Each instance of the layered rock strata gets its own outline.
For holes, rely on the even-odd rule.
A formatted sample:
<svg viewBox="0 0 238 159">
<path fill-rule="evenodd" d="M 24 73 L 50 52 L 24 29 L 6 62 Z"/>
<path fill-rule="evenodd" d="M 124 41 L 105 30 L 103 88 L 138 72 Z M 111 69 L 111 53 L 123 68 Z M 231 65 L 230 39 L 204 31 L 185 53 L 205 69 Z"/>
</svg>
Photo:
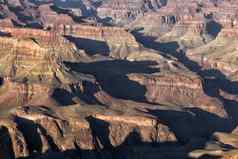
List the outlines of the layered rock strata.
<svg viewBox="0 0 238 159">
<path fill-rule="evenodd" d="M 161 142 L 176 141 L 176 138 L 172 132 L 163 124 L 149 116 L 133 115 L 128 116 L 116 114 L 109 110 L 105 109 L 101 112 L 95 111 L 91 112 L 86 106 L 79 109 L 76 107 L 68 108 L 70 109 L 55 112 L 44 107 L 19 107 L 12 111 L 12 118 L 1 120 L 1 125 L 7 133 L 3 134 L 11 138 L 5 146 L 13 146 L 13 152 L 5 153 L 6 157 L 12 156 L 19 157 L 24 157 L 29 155 L 33 155 L 33 151 L 36 155 L 51 151 L 59 152 L 74 149 L 77 151 L 81 151 L 81 157 L 83 158 L 90 154 L 86 151 L 91 152 L 92 159 L 96 157 L 96 151 L 108 151 L 108 154 L 113 153 L 110 150 L 124 144 L 130 144 L 127 146 L 132 146 L 141 142 Z M 34 142 L 30 139 L 33 137 L 36 138 Z M 1 147 L 4 141 L 1 137 Z M 135 120 L 140 120 L 140 123 L 135 122 Z M 109 112 L 115 115 L 107 115 Z M 128 143 L 122 143 L 126 141 L 128 137 Z M 70 116 L 65 114 L 70 112 Z M 108 130 L 108 134 L 104 133 Z M 135 136 L 130 136 L 134 133 Z M 80 114 L 84 116 L 77 116 Z M 135 135 L 136 133 L 140 136 Z"/>
</svg>

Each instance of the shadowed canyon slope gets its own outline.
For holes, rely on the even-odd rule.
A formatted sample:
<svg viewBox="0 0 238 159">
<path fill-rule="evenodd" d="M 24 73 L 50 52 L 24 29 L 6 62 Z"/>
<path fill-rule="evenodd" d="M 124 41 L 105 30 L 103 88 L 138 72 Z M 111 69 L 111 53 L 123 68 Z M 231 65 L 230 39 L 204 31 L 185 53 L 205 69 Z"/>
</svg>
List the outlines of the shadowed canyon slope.
<svg viewBox="0 0 238 159">
<path fill-rule="evenodd" d="M 237 48 L 238 36 L 238 2 L 232 0 L 93 0 L 0 0 L 0 158 L 7 159 L 47 159 L 51 158 L 68 159 L 162 159 L 201 159 L 212 158 L 232 159 L 238 157 L 238 60 Z"/>
</svg>

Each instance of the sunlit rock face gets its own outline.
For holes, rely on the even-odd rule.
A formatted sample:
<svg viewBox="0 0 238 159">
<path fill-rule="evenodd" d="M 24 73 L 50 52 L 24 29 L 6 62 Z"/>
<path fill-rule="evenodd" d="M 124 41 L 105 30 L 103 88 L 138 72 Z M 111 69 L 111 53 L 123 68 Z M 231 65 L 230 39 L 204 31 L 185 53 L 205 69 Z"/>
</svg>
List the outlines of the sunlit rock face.
<svg viewBox="0 0 238 159">
<path fill-rule="evenodd" d="M 40 27 L 41 25 L 40 20 L 39 22 L 38 18 L 40 15 L 39 11 L 36 9 L 39 7 L 34 4 L 27 1 L 18 1 L 12 0 L 14 1 L 5 1 L 0 4 L 1 8 L 0 15 L 1 13 L 1 19 L 4 19 L 5 22 L 3 22 L 4 25 L 9 26 L 14 25 L 21 26 L 25 26 Z"/>
<path fill-rule="evenodd" d="M 3 119 L 0 124 L 2 132 L 10 140 L 0 139 L 1 146 L 7 147 L 13 145 L 12 151 L 6 151 L 4 155 L 7 157 L 13 156 L 18 157 L 23 157 L 31 155 L 33 153 L 45 153 L 49 151 L 65 151 L 80 148 L 82 152 L 82 155 L 89 155 L 96 159 L 96 152 L 92 151 L 95 149 L 106 151 L 109 155 L 112 148 L 125 144 L 129 147 L 137 146 L 136 144 L 140 145 L 141 142 L 163 142 L 176 141 L 175 135 L 169 130 L 167 126 L 152 117 L 146 116 L 146 114 L 138 113 L 130 116 L 124 115 L 120 115 L 115 112 L 105 109 L 91 112 L 91 108 L 83 107 L 80 111 L 77 106 L 66 110 L 59 110 L 55 111 L 44 107 L 31 107 L 27 106 L 25 107 L 17 108 L 11 112 L 11 119 Z M 77 153 L 73 153 L 68 156 L 70 157 L 77 156 Z M 77 117 L 76 113 L 79 113 L 83 116 Z M 107 115 L 108 111 L 112 113 L 111 115 Z M 142 121 L 140 123 L 134 122 L 138 120 Z M 68 117 L 67 112 L 72 115 Z M 34 142 L 30 139 L 35 138 Z"/>
<path fill-rule="evenodd" d="M 226 113 L 221 102 L 215 98 L 210 98 L 212 97 L 207 96 L 203 89 L 202 82 L 200 78 L 195 76 L 196 75 L 189 74 L 189 76 L 178 73 L 174 74 L 166 73 L 162 73 L 162 74 L 150 76 L 142 75 L 132 75 L 128 77 L 132 80 L 136 81 L 143 85 L 147 88 L 146 97 L 151 103 L 159 103 L 167 105 L 174 105 L 176 102 L 176 105 L 182 105 L 190 107 L 190 106 L 194 107 L 198 107 L 204 110 L 218 115 L 226 118 Z"/>
<path fill-rule="evenodd" d="M 105 1 L 101 6 L 97 8 L 98 15 L 102 18 L 111 18 L 115 24 L 126 24 L 134 20 L 138 17 L 143 16 L 145 12 L 151 12 L 159 10 L 162 6 L 166 5 L 166 1 L 160 0 L 153 0 L 145 1 L 141 0 L 137 1 L 123 0 L 121 1 L 117 0 L 112 0 L 108 1 Z"/>
<path fill-rule="evenodd" d="M 1 30 L 12 35 L 12 37 L 1 37 L 1 50 L 2 60 L 6 62 L 1 62 L 1 75 L 11 77 L 17 80 L 21 80 L 26 79 L 30 81 L 35 81 L 39 80 L 51 82 L 48 80 L 55 78 L 60 78 L 61 74 L 65 74 L 59 70 L 61 70 L 61 66 L 62 61 L 60 59 L 69 57 L 69 60 L 77 56 L 76 53 L 75 46 L 68 41 L 62 37 L 56 35 L 52 35 L 48 32 L 37 30 L 31 30 L 17 29 L 11 28 L 13 29 L 5 29 Z"/>
<path fill-rule="evenodd" d="M 238 88 L 237 81 L 238 77 L 237 56 L 237 13 L 238 3 L 234 0 L 205 0 L 201 1 L 193 0 L 68 0 L 64 1 L 40 0 L 9 0 L 0 2 L 0 158 L 9 159 L 31 158 L 96 159 L 100 158 L 117 159 L 123 158 L 138 159 L 178 159 L 216 157 L 231 159 L 237 156 L 237 123 Z"/>
<path fill-rule="evenodd" d="M 59 7 L 61 8 L 68 9 L 72 11 L 73 15 L 77 16 L 81 16 L 88 17 L 95 16 L 96 12 L 96 8 L 100 3 L 99 1 L 95 0 L 67 0 L 69 1 L 56 0 L 55 2 L 54 0 L 54 5 Z"/>
<path fill-rule="evenodd" d="M 178 41 L 181 50 L 186 52 L 189 57 L 199 63 L 205 68 L 212 68 L 221 70 L 225 74 L 229 76 L 233 79 L 237 79 L 237 62 L 235 57 L 236 55 L 237 25 L 237 20 L 236 11 L 238 4 L 234 1 L 181 1 L 177 0 L 173 1 L 168 1 L 166 5 L 162 7 L 157 11 L 152 13 L 147 11 L 144 15 L 137 18 L 127 26 L 132 30 L 154 38 L 161 43 L 165 43 L 173 41 Z M 168 52 L 169 48 L 162 48 L 161 51 Z M 157 46 L 149 46 L 152 48 Z"/>
<path fill-rule="evenodd" d="M 98 27 L 90 26 L 76 25 L 71 26 L 73 27 L 69 27 L 69 35 L 73 36 L 72 40 L 75 39 L 76 41 L 74 42 L 78 43 L 80 47 L 80 42 L 84 43 L 83 42 L 79 40 L 77 41 L 77 38 L 85 39 L 85 42 L 88 38 L 88 45 L 90 45 L 90 40 L 94 40 L 95 44 L 99 43 L 103 44 L 101 46 L 102 52 L 103 50 L 104 55 L 108 55 L 115 58 L 124 59 L 130 54 L 134 52 L 138 52 L 140 48 L 140 45 L 136 40 L 133 35 L 128 32 L 124 29 L 116 27 Z M 91 46 L 86 46 L 87 48 Z"/>
<path fill-rule="evenodd" d="M 5 1 L 0 4 L 1 11 L 0 12 L 1 26 L 15 26 L 39 28 L 43 28 L 44 26 L 56 24 L 71 24 L 75 22 L 73 21 L 81 18 L 94 17 L 96 16 L 95 10 L 98 5 L 97 2 L 91 1 L 70 1 L 72 2 L 66 1 L 39 1 L 35 0 L 23 1 L 16 1 Z"/>
</svg>

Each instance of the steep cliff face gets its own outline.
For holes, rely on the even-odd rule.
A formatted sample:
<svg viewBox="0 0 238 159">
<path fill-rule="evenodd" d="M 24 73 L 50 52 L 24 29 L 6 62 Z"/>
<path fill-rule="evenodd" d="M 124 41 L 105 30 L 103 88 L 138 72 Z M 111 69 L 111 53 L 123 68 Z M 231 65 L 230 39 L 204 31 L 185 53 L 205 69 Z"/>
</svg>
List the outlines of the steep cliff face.
<svg viewBox="0 0 238 159">
<path fill-rule="evenodd" d="M 50 4 L 43 4 L 45 5 L 40 5 L 38 9 L 41 14 L 40 19 L 42 23 L 44 28 L 50 27 L 54 25 L 65 24 L 69 24 L 67 25 L 74 24 L 74 22 L 71 16 L 67 14 L 61 14 L 59 17 L 59 14 L 55 11 L 52 9 L 52 5 Z"/>
<path fill-rule="evenodd" d="M 182 51 L 186 52 L 189 57 L 199 63 L 203 67 L 207 69 L 218 69 L 235 80 L 237 79 L 237 71 L 236 64 L 237 66 L 236 55 L 237 27 L 237 15 L 236 17 L 237 2 L 231 1 L 199 1 L 201 2 L 193 1 L 181 1 L 178 0 L 174 1 L 168 1 L 167 5 L 160 8 L 157 12 L 151 13 L 147 13 L 143 16 L 138 18 L 128 26 L 129 28 L 133 28 L 138 32 L 142 33 L 146 36 L 152 37 L 162 44 L 166 45 L 166 43 L 177 41 Z M 169 52 L 168 48 L 162 48 L 155 46 L 151 46 L 165 52 Z"/>
<path fill-rule="evenodd" d="M 143 16 L 137 19 L 134 23 L 139 25 L 144 20 L 148 21 L 153 14 L 155 17 L 160 17 L 160 20 L 158 20 L 157 25 L 155 22 L 153 25 L 161 26 L 163 24 L 170 23 L 174 24 L 177 29 L 174 30 L 174 32 L 180 28 L 187 30 L 187 28 L 191 28 L 191 32 L 195 33 L 197 32 L 203 34 L 207 33 L 211 36 L 214 36 L 218 34 L 221 29 L 224 36 L 233 36 L 228 32 L 236 32 L 236 14 L 234 11 L 237 7 L 237 3 L 235 2 L 224 1 L 220 1 L 216 3 L 213 1 L 203 1 L 199 2 L 195 1 L 181 1 L 178 0 L 174 1 L 168 1 L 167 5 L 161 8 L 155 13 L 146 13 L 144 18 Z M 167 30 L 162 32 L 168 32 Z M 214 21 L 209 21 L 209 19 L 212 20 Z M 212 31 L 211 26 L 213 29 Z"/>
<path fill-rule="evenodd" d="M 10 1 L 5 1 L 0 4 L 1 12 L 0 10 L 1 19 L 5 19 L 5 23 L 2 24 L 8 26 L 14 25 L 19 26 L 25 26 L 40 27 L 41 25 L 40 20 L 39 22 L 38 18 L 40 15 L 40 14 L 37 9 L 37 5 L 34 5 L 34 4 L 27 1 L 9 0 Z M 9 22 L 9 23 L 7 22 L 8 20 Z"/>
<path fill-rule="evenodd" d="M 69 60 L 77 60 L 77 48 L 74 43 L 72 43 L 68 40 L 62 35 L 58 32 L 54 31 L 49 31 L 37 29 L 24 28 L 20 28 L 2 27 L 0 30 L 2 33 L 7 35 L 2 38 L 3 44 L 4 40 L 8 41 L 8 39 L 13 39 L 17 40 L 23 43 L 22 45 L 27 42 L 30 44 L 26 47 L 29 47 L 29 49 L 32 45 L 32 51 L 36 51 L 35 52 L 36 55 L 45 56 L 46 53 L 40 53 L 40 51 L 43 52 L 51 51 L 52 52 L 56 52 L 54 53 L 57 59 L 58 58 L 63 58 L 65 61 Z M 21 48 L 21 43 L 20 43 L 18 47 Z M 12 41 L 12 46 L 14 43 L 14 41 Z M 39 51 L 36 50 L 38 49 Z"/>
<path fill-rule="evenodd" d="M 0 143 L 2 150 L 2 157 L 7 158 L 15 157 L 16 158 L 22 157 L 26 157 L 29 155 L 29 151 L 28 151 L 25 139 L 22 133 L 18 130 L 17 125 L 14 121 L 6 119 L 1 119 L 0 125 L 1 129 L 1 138 L 2 136 L 1 145 Z"/>
<path fill-rule="evenodd" d="M 66 34 L 69 33 L 69 35 L 83 39 L 87 39 L 94 40 L 95 44 L 100 43 L 104 43 L 104 50 L 101 54 L 108 54 L 112 57 L 123 59 L 130 55 L 129 54 L 140 50 L 140 46 L 135 39 L 132 34 L 121 28 L 115 27 L 100 27 L 88 26 L 78 25 L 74 25 L 71 27 L 67 27 L 70 29 L 66 30 Z M 79 42 L 79 47 L 80 45 L 80 40 Z M 106 49 L 108 46 L 108 50 Z"/>
<path fill-rule="evenodd" d="M 75 106 L 66 110 L 58 111 L 54 111 L 44 107 L 22 107 L 12 110 L 12 119 L 1 120 L 1 126 L 3 127 L 10 139 L 5 147 L 13 145 L 13 152 L 6 152 L 6 157 L 12 156 L 19 157 L 32 156 L 34 151 L 36 156 L 39 154 L 51 151 L 56 151 L 61 152 L 74 149 L 82 152 L 78 155 L 82 158 L 88 157 L 95 158 L 97 151 L 102 151 L 104 156 L 105 154 L 120 156 L 120 151 L 123 151 L 123 146 L 121 149 L 119 145 L 138 146 L 145 142 L 163 142 L 176 141 L 176 138 L 173 133 L 169 130 L 167 126 L 161 123 L 155 118 L 143 115 L 136 114 L 128 116 L 124 115 L 120 115 L 107 109 L 99 109 L 91 111 L 91 109 L 83 106 L 80 110 Z M 78 153 L 64 154 L 69 157 L 77 156 Z M 1 137 L 0 141 L 2 147 L 4 142 L 4 141 Z M 86 120 L 81 116 L 77 116 L 80 114 L 85 116 Z M 112 152 L 117 146 L 118 151 Z M 134 122 L 140 119 L 140 123 Z M 106 114 L 110 112 L 111 116 Z M 34 142 L 32 141 L 32 137 L 34 137 Z M 71 113 L 70 117 L 67 113 Z"/>
<path fill-rule="evenodd" d="M 120 25 L 126 24 L 134 20 L 138 17 L 143 15 L 146 12 L 155 11 L 159 10 L 159 8 L 165 5 L 166 5 L 166 1 L 156 0 L 143 1 L 143 0 L 136 1 L 124 0 L 118 1 L 120 0 L 112 0 L 110 1 L 106 1 L 98 8 L 97 9 L 98 15 L 102 18 L 112 18 L 113 22 Z"/>
<path fill-rule="evenodd" d="M 74 64 L 69 62 L 69 67 L 78 72 L 87 74 L 91 74 L 95 76 L 98 83 L 105 92 L 114 97 L 123 99 L 141 101 L 159 104 L 170 105 L 179 105 L 183 107 L 199 108 L 222 117 L 226 117 L 227 115 L 222 102 L 218 99 L 209 96 L 204 85 L 205 81 L 197 75 L 188 70 L 176 60 L 172 59 L 168 59 L 154 52 L 145 49 L 143 52 L 132 54 L 128 57 L 129 62 L 123 61 L 113 61 L 107 60 L 96 62 Z M 110 103 L 110 97 L 107 101 L 107 97 L 101 100 L 99 94 L 99 101 L 102 103 Z M 100 88 L 95 88 L 95 93 L 99 92 Z M 107 83 L 111 83 L 110 87 Z"/>
<path fill-rule="evenodd" d="M 62 37 L 58 35 L 52 35 L 51 33 L 43 31 L 26 29 L 2 29 L 2 31 L 6 33 L 11 35 L 13 37 L 1 37 L 0 41 L 1 45 L 1 62 L 1 75 L 6 76 L 13 78 L 17 80 L 21 80 L 25 79 L 28 81 L 38 81 L 50 83 L 52 82 L 52 79 L 57 78 L 59 79 L 64 76 L 65 72 L 67 75 L 67 71 L 63 68 L 61 59 L 67 60 L 73 59 L 77 59 L 76 48 L 74 45 Z"/>
<path fill-rule="evenodd" d="M 207 96 L 203 89 L 203 87 L 201 79 L 195 75 L 190 74 L 186 75 L 178 73 L 162 73 L 158 75 L 141 75 L 135 74 L 129 75 L 129 80 L 136 81 L 142 85 L 146 86 L 147 91 L 145 96 L 149 102 L 167 105 L 179 105 L 187 107 L 197 107 L 204 110 L 212 113 L 216 113 L 218 115 L 223 117 L 227 116 L 226 111 L 225 113 L 223 105 L 218 99 Z"/>
<path fill-rule="evenodd" d="M 83 18 L 92 17 L 96 17 L 95 13 L 97 2 L 91 1 L 76 1 L 72 5 L 73 1 L 68 3 L 72 4 L 67 6 L 68 2 L 58 1 L 35 1 L 9 0 L 7 1 L 1 2 L 0 6 L 1 10 L 0 13 L 1 25 L 8 26 L 16 26 L 38 28 L 48 27 L 54 24 L 71 24 L 75 23 L 74 19 L 75 20 Z"/>
<path fill-rule="evenodd" d="M 100 1 L 96 0 L 85 0 L 73 1 L 75 0 L 64 1 L 56 0 L 58 1 L 54 1 L 54 5 L 60 8 L 70 10 L 74 16 L 83 17 L 91 17 L 96 15 L 96 9 L 99 4 L 100 6 Z"/>
<path fill-rule="evenodd" d="M 31 83 L 23 83 L 11 81 L 13 80 L 9 78 L 4 78 L 3 77 L 2 82 L 0 89 L 1 90 L 0 97 L 0 102 L 2 113 L 0 114 L 4 114 L 4 112 L 6 112 L 17 105 L 23 105 L 27 103 L 32 102 L 38 98 L 39 98 L 39 95 L 47 97 L 49 98 L 48 100 L 48 104 L 53 103 L 53 98 L 51 103 L 50 100 L 51 89 L 49 86 L 41 84 Z M 47 98 L 45 98 L 45 102 L 47 103 Z"/>
<path fill-rule="evenodd" d="M 221 71 L 232 79 L 237 81 L 237 66 L 236 51 L 237 53 L 236 46 L 236 42 L 237 40 L 233 38 L 226 38 L 222 37 L 219 35 L 215 40 L 211 42 L 206 45 L 196 48 L 187 50 L 187 56 L 191 59 L 197 62 L 202 66 L 205 68 L 208 68 L 217 69 Z"/>
<path fill-rule="evenodd" d="M 3 28 L 0 30 L 9 36 L 0 36 L 1 58 L 0 74 L 2 78 L 1 89 L 2 90 L 1 97 L 1 106 L 2 108 L 7 110 L 17 105 L 23 105 L 28 103 L 35 104 L 45 103 L 47 105 L 62 105 L 62 103 L 75 103 L 70 98 L 70 93 L 68 93 L 68 97 L 60 100 L 59 94 L 61 94 L 58 89 L 71 92 L 71 87 L 80 87 L 81 80 L 95 80 L 91 77 L 87 77 L 85 74 L 80 76 L 76 75 L 64 65 L 65 60 L 73 62 L 78 61 L 81 53 L 84 53 L 77 49 L 75 45 L 59 34 L 57 34 L 50 32 L 38 30 L 10 28 Z M 3 105 L 7 105 L 5 109 Z"/>
<path fill-rule="evenodd" d="M 64 59 L 68 59 L 69 56 L 72 59 L 76 58 L 73 53 L 74 49 L 78 48 L 84 50 L 89 54 L 94 54 L 95 51 L 98 54 L 105 55 L 121 59 L 124 59 L 129 56 L 129 54 L 140 51 L 140 46 L 132 34 L 122 28 L 116 27 L 102 27 L 104 26 L 99 27 L 87 25 L 80 25 L 76 24 L 70 25 L 64 24 L 58 25 L 54 24 L 54 26 L 51 31 L 45 31 L 37 29 L 11 28 L 13 27 L 1 27 L 0 31 L 6 34 L 9 34 L 14 37 L 19 38 L 34 38 L 49 49 L 52 47 L 52 49 L 59 49 L 56 51 L 60 51 L 61 57 L 65 56 Z M 95 49 L 87 49 L 91 47 L 90 45 L 95 45 Z"/>
<path fill-rule="evenodd" d="M 237 147 L 238 149 L 237 140 L 237 128 L 235 129 L 231 133 L 215 132 L 213 135 L 211 140 L 207 142 L 207 143 L 204 149 L 195 150 L 190 153 L 190 156 L 193 158 L 197 158 L 205 156 L 209 156 L 213 158 L 216 157 L 218 157 L 224 159 L 230 159 L 237 158 Z M 233 147 L 232 149 L 225 150 L 223 146 L 222 145 L 224 144 L 229 145 Z"/>
<path fill-rule="evenodd" d="M 169 159 L 197 158 L 205 154 L 231 158 L 237 155 L 236 131 L 231 132 L 237 125 L 237 78 L 237 30 L 236 10 L 238 3 L 234 1 L 224 0 L 215 1 L 207 0 L 202 1 L 192 0 L 158 0 L 134 1 L 130 0 L 90 1 L 75 1 L 79 6 L 67 6 L 67 1 L 53 4 L 50 0 L 42 1 L 12 1 L 0 2 L 0 136 L 0 158 L 21 158 L 25 157 L 36 158 L 86 158 L 104 158 Z M 214 137 L 219 144 L 209 144 L 210 137 Z M 122 25 L 126 28 L 116 26 L 103 26 L 106 24 Z M 199 153 L 195 149 L 203 149 Z"/>
</svg>

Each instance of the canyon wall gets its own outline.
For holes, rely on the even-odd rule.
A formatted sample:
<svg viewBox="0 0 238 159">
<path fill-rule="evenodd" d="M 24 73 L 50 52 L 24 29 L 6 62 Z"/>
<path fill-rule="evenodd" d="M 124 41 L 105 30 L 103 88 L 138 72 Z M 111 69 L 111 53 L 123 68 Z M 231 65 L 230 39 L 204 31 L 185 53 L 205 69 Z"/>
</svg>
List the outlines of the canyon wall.
<svg viewBox="0 0 238 159">
<path fill-rule="evenodd" d="M 0 125 L 2 131 L 3 127 L 5 131 L 3 134 L 10 138 L 10 141 L 5 141 L 5 147 L 13 145 L 13 151 L 8 151 L 4 152 L 5 157 L 11 156 L 20 157 L 25 157 L 33 153 L 46 153 L 49 151 L 56 150 L 65 151 L 75 149 L 80 149 L 82 158 L 86 157 L 90 155 L 90 158 L 96 158 L 96 151 L 92 150 L 101 150 L 110 155 L 110 150 L 121 145 L 128 144 L 129 147 L 138 144 L 141 142 L 163 142 L 176 141 L 176 138 L 173 133 L 169 131 L 168 127 L 157 120 L 151 117 L 131 115 L 132 116 L 116 115 L 107 115 L 97 112 L 88 115 L 85 119 L 76 117 L 73 111 L 68 110 L 59 116 L 60 111 L 48 110 L 43 107 L 30 107 L 20 107 L 12 111 L 12 120 L 2 119 Z M 72 117 L 65 116 L 63 115 L 67 112 L 67 113 L 71 112 Z M 140 120 L 140 123 L 135 123 L 134 120 Z M 3 140 L 0 140 L 0 145 L 3 146 Z M 30 139 L 33 137 L 35 138 L 34 142 Z M 29 126 L 34 126 L 34 129 L 30 128 Z M 104 133 L 108 130 L 108 134 Z M 106 109 L 104 113 L 108 112 Z M 76 155 L 75 153 L 70 155 Z M 108 140 L 103 140 L 108 138 Z M 127 142 L 129 143 L 122 143 Z"/>
<path fill-rule="evenodd" d="M 186 107 L 191 107 L 195 108 L 196 107 L 209 112 L 217 114 L 217 115 L 225 117 L 227 115 L 224 110 L 223 105 L 220 101 L 215 98 L 209 97 L 204 90 L 202 82 L 204 82 L 200 78 L 194 75 L 190 74 L 189 76 L 182 74 L 177 73 L 173 74 L 165 73 L 165 74 L 149 76 L 144 75 L 137 75 L 135 74 L 129 75 L 129 79 L 136 81 L 145 86 L 147 90 L 146 95 L 147 100 L 152 103 L 155 103 L 167 105 L 180 105 Z"/>
<path fill-rule="evenodd" d="M 77 38 L 94 41 L 96 44 L 99 43 L 105 43 L 104 45 L 109 47 L 111 53 L 110 53 L 112 57 L 125 58 L 124 56 L 120 56 L 119 52 L 125 51 L 124 53 L 126 57 L 130 52 L 131 52 L 139 50 L 140 46 L 135 39 L 132 34 L 131 34 L 124 29 L 123 28 L 111 27 L 100 27 L 85 25 L 65 25 L 63 24 L 58 26 L 51 31 L 44 31 L 36 29 L 10 28 L 2 27 L 0 30 L 4 33 L 8 33 L 15 37 L 22 38 L 24 38 L 29 37 L 27 38 L 35 37 L 38 41 L 38 39 L 47 45 L 55 45 L 59 46 L 63 45 L 69 45 L 70 48 L 70 44 L 67 44 L 68 39 L 67 41 L 66 39 L 61 37 L 61 35 L 67 36 L 71 36 L 77 39 Z M 80 43 L 75 42 L 75 44 L 80 46 Z M 66 51 L 63 46 L 58 50 L 64 49 Z"/>
</svg>

